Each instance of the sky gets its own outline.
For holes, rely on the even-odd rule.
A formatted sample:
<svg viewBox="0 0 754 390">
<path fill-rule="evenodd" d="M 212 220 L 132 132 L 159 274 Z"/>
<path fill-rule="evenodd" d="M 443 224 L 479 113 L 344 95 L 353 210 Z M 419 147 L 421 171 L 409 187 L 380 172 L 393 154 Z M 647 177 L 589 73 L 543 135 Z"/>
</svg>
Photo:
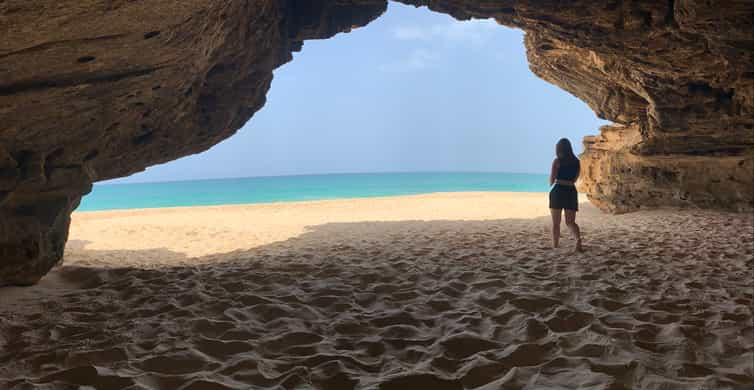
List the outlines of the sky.
<svg viewBox="0 0 754 390">
<path fill-rule="evenodd" d="M 276 70 L 266 105 L 236 134 L 205 152 L 149 168 L 144 172 L 110 182 L 149 182 L 213 178 L 361 172 L 454 171 L 548 173 L 557 140 L 567 136 L 579 154 L 583 136 L 598 133 L 598 127 L 608 122 L 597 118 L 586 104 L 564 91 L 538 78 L 529 70 L 523 44 L 523 32 L 498 25 L 492 20 L 457 21 L 449 16 L 391 2 L 387 12 L 369 25 L 325 40 L 306 41 L 302 51 L 294 54 L 294 60 Z"/>
</svg>

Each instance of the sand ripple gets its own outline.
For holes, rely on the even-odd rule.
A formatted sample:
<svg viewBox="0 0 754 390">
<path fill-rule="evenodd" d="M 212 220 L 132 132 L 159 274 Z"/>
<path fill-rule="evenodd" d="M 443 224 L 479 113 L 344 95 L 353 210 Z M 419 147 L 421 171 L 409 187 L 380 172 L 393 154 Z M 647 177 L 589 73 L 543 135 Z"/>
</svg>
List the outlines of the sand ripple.
<svg viewBox="0 0 754 390">
<path fill-rule="evenodd" d="M 300 237 L 190 265 L 149 269 L 64 266 L 55 272 L 65 286 L 0 306 L 0 389 L 93 387 L 107 389 L 135 388 L 164 389 L 473 389 L 562 388 L 585 389 L 751 389 L 753 382 L 752 265 L 751 217 L 739 215 L 669 210 L 582 221 L 588 251 L 582 255 L 544 248 L 543 219 L 423 222 L 343 223 L 318 226 Z"/>
</svg>

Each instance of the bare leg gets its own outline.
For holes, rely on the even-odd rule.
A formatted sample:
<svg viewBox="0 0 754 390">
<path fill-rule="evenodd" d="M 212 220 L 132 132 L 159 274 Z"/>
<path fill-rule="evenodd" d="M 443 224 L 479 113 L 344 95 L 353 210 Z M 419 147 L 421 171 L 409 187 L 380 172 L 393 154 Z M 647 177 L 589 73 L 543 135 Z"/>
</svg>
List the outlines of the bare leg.
<svg viewBox="0 0 754 390">
<path fill-rule="evenodd" d="M 550 209 L 553 223 L 552 234 L 553 248 L 558 248 L 559 244 L 560 232 L 560 226 L 562 209 Z"/>
<path fill-rule="evenodd" d="M 576 210 L 565 210 L 565 220 L 566 224 L 571 231 L 575 236 L 577 240 L 576 251 L 580 252 L 583 251 L 580 230 L 579 226 L 575 223 L 576 214 Z"/>
</svg>

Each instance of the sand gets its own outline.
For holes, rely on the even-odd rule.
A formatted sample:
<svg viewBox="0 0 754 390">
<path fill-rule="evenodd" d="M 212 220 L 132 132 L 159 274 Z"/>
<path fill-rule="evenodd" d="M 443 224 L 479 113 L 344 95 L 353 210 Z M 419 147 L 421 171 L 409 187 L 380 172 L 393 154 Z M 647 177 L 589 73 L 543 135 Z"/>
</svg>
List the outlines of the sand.
<svg viewBox="0 0 754 390">
<path fill-rule="evenodd" d="M 546 194 L 457 193 L 383 198 L 251 205 L 75 213 L 64 264 L 32 288 L 0 288 L 0 389 L 54 388 L 245 389 L 613 389 L 752 389 L 753 382 L 752 267 L 754 263 L 754 216 L 697 210 L 652 210 L 617 216 L 604 214 L 585 202 L 577 219 L 584 233 L 585 253 L 573 253 L 574 242 L 564 225 L 561 249 L 550 248 Z"/>
</svg>

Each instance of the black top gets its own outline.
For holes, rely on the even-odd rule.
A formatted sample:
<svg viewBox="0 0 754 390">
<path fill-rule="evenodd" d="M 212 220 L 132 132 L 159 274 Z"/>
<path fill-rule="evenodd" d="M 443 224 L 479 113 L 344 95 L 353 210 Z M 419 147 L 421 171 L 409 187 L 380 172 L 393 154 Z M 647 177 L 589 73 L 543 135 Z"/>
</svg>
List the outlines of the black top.
<svg viewBox="0 0 754 390">
<path fill-rule="evenodd" d="M 557 173 L 555 178 L 561 180 L 574 181 L 578 177 L 580 170 L 580 163 L 578 159 L 576 159 L 572 162 L 566 162 L 562 160 L 559 160 Z"/>
</svg>

